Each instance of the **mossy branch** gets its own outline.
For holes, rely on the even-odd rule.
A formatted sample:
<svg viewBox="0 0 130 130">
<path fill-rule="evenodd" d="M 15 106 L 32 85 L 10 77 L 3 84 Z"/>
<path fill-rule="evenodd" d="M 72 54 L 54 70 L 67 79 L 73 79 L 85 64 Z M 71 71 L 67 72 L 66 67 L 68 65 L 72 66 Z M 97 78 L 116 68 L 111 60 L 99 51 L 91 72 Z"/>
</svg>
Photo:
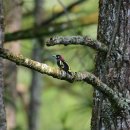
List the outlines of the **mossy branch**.
<svg viewBox="0 0 130 130">
<path fill-rule="evenodd" d="M 103 93 L 111 102 L 117 108 L 121 110 L 124 109 L 122 110 L 130 109 L 128 104 L 124 98 L 118 96 L 117 92 L 114 91 L 105 84 L 99 80 L 96 76 L 88 72 L 71 72 L 72 74 L 73 75 L 69 75 L 69 74 L 62 70 L 57 69 L 53 67 L 48 66 L 47 64 L 39 63 L 41 62 L 34 61 L 28 58 L 26 58 L 21 55 L 16 55 L 12 53 L 7 50 L 0 48 L 0 57 L 2 57 L 9 60 L 14 62 L 18 65 L 21 65 L 30 68 L 39 72 L 43 74 L 46 74 L 55 78 L 68 81 L 71 82 L 78 81 L 82 81 L 86 82 L 90 84 L 96 89 Z"/>
<path fill-rule="evenodd" d="M 108 49 L 107 46 L 106 46 L 100 42 L 95 40 L 93 40 L 86 36 L 54 36 L 56 37 L 52 37 L 48 40 L 47 41 L 47 46 L 62 45 L 66 45 L 64 46 L 71 45 L 79 45 L 88 46 L 96 50 L 104 52 L 107 52 Z"/>
</svg>

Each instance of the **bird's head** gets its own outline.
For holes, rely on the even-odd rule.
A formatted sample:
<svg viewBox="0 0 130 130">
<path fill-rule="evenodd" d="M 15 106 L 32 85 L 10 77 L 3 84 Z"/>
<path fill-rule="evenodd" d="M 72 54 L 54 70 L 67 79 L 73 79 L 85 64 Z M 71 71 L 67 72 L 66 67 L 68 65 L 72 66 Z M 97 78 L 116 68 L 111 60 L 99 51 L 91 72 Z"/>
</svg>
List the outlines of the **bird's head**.
<svg viewBox="0 0 130 130">
<path fill-rule="evenodd" d="M 64 58 L 60 55 L 53 55 L 53 58 L 54 56 L 57 60 L 61 60 L 64 61 Z"/>
</svg>

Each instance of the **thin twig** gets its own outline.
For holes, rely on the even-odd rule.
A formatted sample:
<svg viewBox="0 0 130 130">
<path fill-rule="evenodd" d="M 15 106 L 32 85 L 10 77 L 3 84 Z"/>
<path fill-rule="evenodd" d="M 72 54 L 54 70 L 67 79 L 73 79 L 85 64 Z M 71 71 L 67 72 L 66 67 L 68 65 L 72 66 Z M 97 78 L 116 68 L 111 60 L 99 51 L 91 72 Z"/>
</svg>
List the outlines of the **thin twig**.
<svg viewBox="0 0 130 130">
<path fill-rule="evenodd" d="M 64 14 L 65 14 L 64 10 L 62 10 L 62 11 L 53 15 L 53 16 L 42 22 L 42 25 L 48 25 L 50 23 Z M 68 12 L 72 10 L 70 9 L 73 9 L 74 6 L 75 8 L 75 6 L 80 4 L 86 1 L 87 0 L 79 0 L 77 1 L 72 3 L 66 7 L 66 9 Z"/>
<path fill-rule="evenodd" d="M 67 18 L 68 22 L 72 28 L 73 33 L 75 34 L 76 30 L 74 29 L 77 29 L 73 27 L 75 26 L 73 26 L 71 18 L 69 17 L 69 13 L 67 9 L 61 0 L 58 0 L 58 1 L 63 8 Z M 75 30 L 75 31 L 74 32 L 74 30 Z"/>
</svg>

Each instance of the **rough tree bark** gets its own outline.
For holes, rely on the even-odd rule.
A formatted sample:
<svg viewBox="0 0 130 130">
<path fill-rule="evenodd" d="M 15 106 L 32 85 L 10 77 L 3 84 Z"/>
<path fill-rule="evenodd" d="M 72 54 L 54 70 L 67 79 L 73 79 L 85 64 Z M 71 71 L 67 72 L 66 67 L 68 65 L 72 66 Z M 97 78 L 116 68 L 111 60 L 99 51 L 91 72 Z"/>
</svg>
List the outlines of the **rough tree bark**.
<svg viewBox="0 0 130 130">
<path fill-rule="evenodd" d="M 40 97 L 42 90 L 41 91 L 42 87 L 42 75 L 39 73 L 33 70 L 32 71 L 32 79 L 30 89 L 30 97 L 29 114 L 29 130 L 38 130 L 39 128 L 39 112 L 41 99 L 41 95 Z M 42 58 L 43 40 L 42 38 L 37 38 L 39 39 L 35 39 L 33 49 L 32 56 L 35 61 L 37 61 L 42 62 Z M 35 12 L 34 16 L 35 20 L 35 24 L 36 26 L 40 26 L 43 20 L 43 2 L 45 1 L 41 0 L 34 0 L 35 4 Z"/>
<path fill-rule="evenodd" d="M 3 61 L 1 57 L 0 60 L 0 130 L 6 130 L 7 129 L 6 122 L 6 116 L 5 107 L 3 99 L 3 88 L 4 90 L 3 86 L 4 88 L 3 79 Z M 2 48 L 3 47 L 4 33 L 4 26 L 3 19 L 4 21 L 3 8 L 3 0 L 0 0 L 0 47 Z"/>
<path fill-rule="evenodd" d="M 105 83 L 113 89 L 113 90 L 121 93 L 124 98 L 130 99 L 130 78 L 129 80 L 130 74 L 130 22 L 130 1 L 126 0 L 110 0 L 112 1 L 106 0 L 100 0 L 99 3 L 99 18 L 98 35 L 97 37 L 100 42 L 104 43 L 109 46 L 109 50 L 107 54 L 107 56 L 100 52 L 98 53 L 97 57 L 96 68 L 97 66 L 96 72 L 97 76 L 101 79 L 101 81 Z M 127 110 L 125 114 L 118 111 L 114 110 L 114 104 L 110 104 L 110 103 L 107 98 L 98 91 L 94 89 L 94 102 L 92 118 L 92 130 L 130 130 L 130 114 Z"/>
</svg>

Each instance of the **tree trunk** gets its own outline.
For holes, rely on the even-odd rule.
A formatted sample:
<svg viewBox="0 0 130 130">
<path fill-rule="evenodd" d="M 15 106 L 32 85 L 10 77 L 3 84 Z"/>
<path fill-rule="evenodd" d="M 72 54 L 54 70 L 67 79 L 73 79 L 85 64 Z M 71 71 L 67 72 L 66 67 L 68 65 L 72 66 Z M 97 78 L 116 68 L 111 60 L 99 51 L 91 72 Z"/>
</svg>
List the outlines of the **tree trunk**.
<svg viewBox="0 0 130 130">
<path fill-rule="evenodd" d="M 30 97 L 29 114 L 29 130 L 38 130 L 39 128 L 39 112 L 40 108 L 41 96 L 40 97 L 42 90 L 42 75 L 39 73 L 33 70 L 32 71 L 32 80 L 30 88 Z M 42 62 L 42 57 L 43 45 L 42 47 L 43 43 L 43 39 L 41 38 L 37 39 L 35 39 L 33 49 L 33 59 L 37 61 Z M 43 19 L 42 20 L 43 12 L 43 0 L 34 0 L 35 4 L 35 25 L 38 26 L 42 23 Z"/>
<path fill-rule="evenodd" d="M 107 55 L 102 53 L 98 53 L 96 65 L 96 73 L 99 78 L 116 92 L 119 92 L 125 98 L 130 99 L 130 78 L 129 80 L 130 74 L 130 22 L 130 1 L 126 0 L 100 0 L 99 3 L 99 18 L 98 35 L 97 37 L 100 42 L 104 43 L 109 46 L 109 51 Z M 118 109 L 114 108 L 114 104 L 110 104 L 110 103 L 107 98 L 98 91 L 94 89 L 94 101 L 92 117 L 92 130 L 130 130 L 130 113 L 126 112 L 125 114 L 118 111 Z"/>
<path fill-rule="evenodd" d="M 17 99 L 16 87 L 17 83 L 17 69 L 16 64 L 7 60 L 5 60 L 4 63 L 4 75 L 5 93 L 5 98 L 6 98 L 8 102 L 6 102 L 7 124 L 7 126 L 8 130 L 12 130 L 16 128 L 16 105 L 14 101 L 14 100 L 17 101 L 16 99 Z M 5 30 L 8 32 L 13 32 L 19 30 L 21 26 L 22 7 L 23 6 L 21 6 L 17 4 L 23 1 L 21 0 L 15 0 L 14 2 L 7 0 L 2 1 L 4 2 L 6 12 L 5 21 L 9 21 L 9 22 L 5 24 L 9 25 L 5 27 Z M 18 54 L 20 53 L 20 41 L 13 41 L 15 42 L 11 42 L 11 44 L 5 44 L 4 47 L 5 47 L 10 50 L 13 54 L 15 49 L 15 53 Z M 7 11 L 10 10 L 12 11 Z"/>
<path fill-rule="evenodd" d="M 7 129 L 6 122 L 6 116 L 5 107 L 3 99 L 3 88 L 4 90 L 3 86 L 4 88 L 3 79 L 3 61 L 1 57 L 0 60 L 0 130 L 6 130 Z M 4 26 L 3 22 L 4 18 L 3 11 L 3 0 L 0 0 L 0 45 L 1 49 L 3 46 L 4 34 L 3 30 L 4 32 Z"/>
</svg>

